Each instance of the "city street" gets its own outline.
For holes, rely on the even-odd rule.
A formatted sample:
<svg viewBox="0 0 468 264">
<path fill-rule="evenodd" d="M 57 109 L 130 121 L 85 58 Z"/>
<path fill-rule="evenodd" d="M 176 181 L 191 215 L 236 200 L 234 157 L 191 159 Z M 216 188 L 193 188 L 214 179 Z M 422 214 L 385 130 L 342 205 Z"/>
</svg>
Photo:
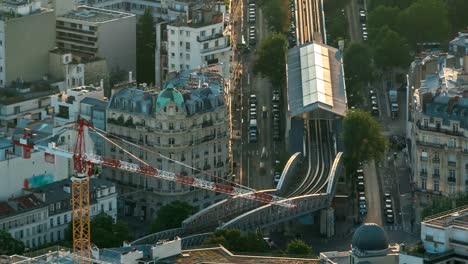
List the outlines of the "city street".
<svg viewBox="0 0 468 264">
<path fill-rule="evenodd" d="M 240 175 L 242 184 L 258 190 L 274 188 L 272 165 L 275 159 L 273 148 L 272 135 L 272 120 L 271 111 L 272 107 L 271 102 L 272 94 L 271 85 L 268 79 L 262 78 L 253 74 L 253 62 L 255 61 L 256 51 L 261 44 L 261 42 L 269 33 L 265 24 L 261 10 L 257 6 L 256 29 L 256 46 L 250 46 L 250 53 L 242 56 L 242 63 L 243 73 L 241 76 L 242 80 L 241 97 L 242 128 L 241 147 L 241 167 Z M 258 128 L 258 143 L 249 143 L 248 131 L 249 129 L 249 98 L 251 94 L 255 94 L 257 98 L 256 112 Z M 246 18 L 242 20 L 242 32 L 244 39 L 248 39 L 248 30 L 249 22 Z M 262 107 L 267 106 L 267 117 L 262 118 Z M 266 156 L 261 159 L 261 154 L 264 146 L 266 150 Z M 247 17 L 247 9 L 244 7 L 244 17 Z M 264 168 L 260 170 L 261 162 Z M 237 24 L 239 28 L 241 25 Z"/>
<path fill-rule="evenodd" d="M 412 219 L 414 218 L 412 204 L 412 196 L 410 186 L 410 176 L 408 172 L 408 167 L 406 163 L 406 153 L 402 151 L 396 151 L 396 160 L 394 154 L 394 150 L 390 149 L 384 156 L 384 160 L 377 163 L 372 162 L 365 167 L 366 189 L 366 199 L 368 203 L 368 214 L 365 219 L 365 222 L 374 222 L 383 225 L 388 231 L 403 232 L 401 231 L 410 232 L 415 231 L 412 227 Z M 396 89 L 400 88 L 401 83 L 394 83 L 394 75 L 384 72 L 377 79 L 367 87 L 376 91 L 379 110 L 378 120 L 381 125 L 386 136 L 398 135 L 404 139 L 406 130 L 405 126 L 406 114 L 405 108 L 406 102 L 406 95 L 405 91 L 398 91 L 398 103 L 400 110 L 397 117 L 393 120 L 391 114 L 388 92 L 389 89 Z M 368 12 L 366 7 L 368 2 L 364 1 L 362 8 L 359 4 L 357 0 L 351 0 L 345 8 L 348 23 L 349 35 L 351 42 L 362 42 L 361 23 L 359 19 L 359 9 L 363 8 Z M 383 193 L 391 193 L 395 222 L 391 224 L 386 223 L 383 212 L 385 204 L 384 205 Z M 393 83 L 387 83 L 390 79 Z"/>
</svg>

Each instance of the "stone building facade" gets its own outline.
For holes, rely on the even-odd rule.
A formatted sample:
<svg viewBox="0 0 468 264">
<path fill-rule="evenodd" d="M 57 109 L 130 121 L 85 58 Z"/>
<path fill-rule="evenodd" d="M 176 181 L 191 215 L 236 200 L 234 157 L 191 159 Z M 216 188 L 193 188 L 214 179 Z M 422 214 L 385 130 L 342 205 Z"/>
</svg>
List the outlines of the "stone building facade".
<svg viewBox="0 0 468 264">
<path fill-rule="evenodd" d="M 185 71 L 166 83 L 164 89 L 158 91 L 140 87 L 133 87 L 121 89 L 112 96 L 107 111 L 107 132 L 118 136 L 145 148 L 143 149 L 121 142 L 124 148 L 156 168 L 182 175 L 191 175 L 213 181 L 219 181 L 218 177 L 228 180 L 228 115 L 224 97 L 224 80 L 215 72 Z M 126 215 L 140 216 L 144 218 L 151 218 L 161 206 L 175 200 L 183 200 L 189 202 L 199 209 L 204 208 L 216 201 L 223 199 L 222 195 L 181 185 L 166 181 L 141 175 L 128 173 L 110 169 L 104 171 L 104 176 L 116 182 L 124 197 L 123 210 Z M 105 156 L 138 164 L 136 159 L 127 154 L 122 150 L 108 144 Z"/>
</svg>

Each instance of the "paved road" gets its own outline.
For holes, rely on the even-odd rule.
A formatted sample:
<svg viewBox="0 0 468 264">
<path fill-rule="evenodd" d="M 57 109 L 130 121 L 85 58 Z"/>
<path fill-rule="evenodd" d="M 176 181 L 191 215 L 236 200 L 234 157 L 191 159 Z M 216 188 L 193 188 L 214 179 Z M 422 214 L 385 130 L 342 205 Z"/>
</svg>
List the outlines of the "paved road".
<svg viewBox="0 0 468 264">
<path fill-rule="evenodd" d="M 345 13 L 347 18 L 348 24 L 348 31 L 350 36 L 349 36 L 352 42 L 361 42 L 362 40 L 361 30 L 361 26 L 359 18 L 359 5 L 357 1 L 358 0 L 350 0 L 348 4 L 345 9 Z"/>
<path fill-rule="evenodd" d="M 382 213 L 381 204 L 382 198 L 378 176 L 376 173 L 375 162 L 371 162 L 364 166 L 365 183 L 366 197 L 368 210 L 368 214 L 365 216 L 364 222 L 369 223 L 375 223 L 382 226 Z"/>
</svg>

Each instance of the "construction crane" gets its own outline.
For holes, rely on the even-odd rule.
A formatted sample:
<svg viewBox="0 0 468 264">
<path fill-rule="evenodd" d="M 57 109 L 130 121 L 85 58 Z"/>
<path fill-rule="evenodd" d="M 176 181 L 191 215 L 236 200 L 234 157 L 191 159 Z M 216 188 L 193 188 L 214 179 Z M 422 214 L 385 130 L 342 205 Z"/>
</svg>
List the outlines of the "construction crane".
<svg viewBox="0 0 468 264">
<path fill-rule="evenodd" d="M 112 144 L 118 147 L 130 155 L 134 156 L 116 143 L 94 128 L 90 122 L 84 119 L 79 119 L 76 124 L 77 137 L 74 146 L 74 151 L 71 152 L 56 148 L 55 142 L 51 142 L 44 146 L 33 142 L 34 135 L 29 129 L 25 129 L 23 136 L 19 139 L 13 141 L 14 144 L 21 147 L 23 151 L 23 158 L 30 159 L 32 150 L 41 151 L 49 155 L 55 155 L 71 159 L 73 159 L 73 167 L 76 174 L 71 177 L 72 185 L 72 213 L 73 243 L 74 263 L 87 263 L 91 260 L 90 221 L 90 201 L 89 178 L 93 173 L 93 167 L 97 165 L 113 168 L 133 173 L 142 174 L 151 177 L 195 187 L 215 192 L 223 193 L 233 196 L 241 195 L 243 198 L 276 205 L 292 209 L 297 207 L 292 201 L 273 195 L 249 189 L 241 185 L 238 187 L 217 183 L 189 176 L 178 175 L 174 173 L 156 169 L 137 157 L 134 157 L 144 164 L 143 165 L 127 162 L 120 160 L 98 156 L 94 154 L 86 153 L 84 135 L 85 127 L 92 130 Z"/>
</svg>

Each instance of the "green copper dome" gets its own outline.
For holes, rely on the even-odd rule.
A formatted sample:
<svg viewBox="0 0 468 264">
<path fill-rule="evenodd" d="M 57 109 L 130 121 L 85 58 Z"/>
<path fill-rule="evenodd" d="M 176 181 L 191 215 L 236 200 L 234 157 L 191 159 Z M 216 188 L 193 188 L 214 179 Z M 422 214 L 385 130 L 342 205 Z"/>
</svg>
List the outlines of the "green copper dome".
<svg viewBox="0 0 468 264">
<path fill-rule="evenodd" d="M 173 88 L 172 84 L 168 84 L 167 86 L 159 95 L 156 102 L 156 106 L 155 111 L 158 112 L 160 108 L 164 108 L 169 102 L 174 102 L 178 107 L 182 107 L 182 106 L 184 102 L 183 95 L 177 90 Z"/>
</svg>

